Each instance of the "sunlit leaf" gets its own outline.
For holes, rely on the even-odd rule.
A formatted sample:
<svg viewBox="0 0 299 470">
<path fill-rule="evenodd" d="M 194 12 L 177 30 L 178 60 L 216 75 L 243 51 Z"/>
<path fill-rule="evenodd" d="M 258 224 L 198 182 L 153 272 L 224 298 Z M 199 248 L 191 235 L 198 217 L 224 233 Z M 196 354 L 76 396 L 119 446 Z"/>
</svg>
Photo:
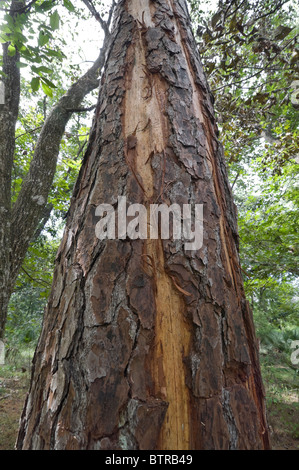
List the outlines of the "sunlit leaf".
<svg viewBox="0 0 299 470">
<path fill-rule="evenodd" d="M 31 83 L 31 87 L 34 92 L 38 91 L 38 90 L 40 86 L 40 77 L 34 77 L 33 79 L 32 77 Z"/>
<path fill-rule="evenodd" d="M 16 50 L 15 46 L 14 46 L 11 44 L 9 44 L 8 49 L 8 55 L 12 57 L 13 56 L 16 54 Z"/>
<path fill-rule="evenodd" d="M 53 92 L 51 87 L 46 83 L 45 82 L 44 80 L 41 80 L 42 90 L 43 88 L 44 93 L 48 96 L 52 98 L 53 96 Z"/>
<path fill-rule="evenodd" d="M 60 19 L 60 17 L 56 9 L 55 11 L 50 17 L 50 25 L 53 31 L 59 29 Z"/>
<path fill-rule="evenodd" d="M 71 12 L 73 12 L 75 9 L 73 3 L 69 0 L 63 0 L 64 6 Z"/>
</svg>

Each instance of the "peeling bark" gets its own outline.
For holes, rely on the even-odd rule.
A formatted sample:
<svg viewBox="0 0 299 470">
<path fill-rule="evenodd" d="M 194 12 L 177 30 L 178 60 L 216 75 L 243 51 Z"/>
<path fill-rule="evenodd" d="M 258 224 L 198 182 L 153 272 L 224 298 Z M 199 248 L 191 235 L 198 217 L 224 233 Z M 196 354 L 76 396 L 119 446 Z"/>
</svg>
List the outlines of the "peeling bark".
<svg viewBox="0 0 299 470">
<path fill-rule="evenodd" d="M 52 290 L 35 356 L 30 390 L 23 412 L 17 444 L 17 449 L 268 449 L 269 443 L 257 346 L 251 312 L 245 298 L 238 254 L 237 217 L 227 176 L 209 91 L 197 53 L 185 0 L 121 0 L 118 6 L 112 39 L 89 145 L 74 192 L 66 229 L 58 254 Z M 103 202 L 117 206 L 118 196 L 126 196 L 128 203 L 141 203 L 148 207 L 153 202 L 204 204 L 204 244 L 201 250 L 185 252 L 182 240 L 98 240 L 95 236 L 95 208 Z"/>
</svg>

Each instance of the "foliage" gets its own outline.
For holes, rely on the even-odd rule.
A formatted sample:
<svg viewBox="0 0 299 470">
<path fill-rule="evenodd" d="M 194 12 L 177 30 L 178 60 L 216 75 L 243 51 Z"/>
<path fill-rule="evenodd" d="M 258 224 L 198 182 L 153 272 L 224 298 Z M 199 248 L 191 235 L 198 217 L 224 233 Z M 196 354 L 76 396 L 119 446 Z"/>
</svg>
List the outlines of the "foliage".
<svg viewBox="0 0 299 470">
<path fill-rule="evenodd" d="M 299 306 L 297 294 L 299 257 L 298 227 L 299 223 L 298 173 L 299 169 L 298 101 L 294 87 L 299 77 L 298 30 L 296 19 L 298 15 L 298 6 L 294 1 L 219 0 L 216 7 L 212 5 L 204 9 L 197 0 L 190 0 L 189 4 L 200 52 L 207 77 L 215 99 L 215 106 L 230 177 L 239 214 L 240 252 L 246 291 L 254 309 L 257 323 L 265 321 L 270 335 L 276 338 L 290 327 L 298 326 Z M 265 331 L 263 327 L 260 332 L 263 337 Z"/>
<path fill-rule="evenodd" d="M 82 54 L 81 47 L 70 48 L 76 37 L 76 28 L 80 20 L 83 24 L 88 17 L 86 10 L 69 0 L 37 0 L 18 7 L 17 13 L 13 21 L 9 13 L 11 0 L 1 1 L 0 18 L 0 42 L 9 42 L 13 54 L 13 48 L 18 50 L 21 57 L 19 65 L 22 70 L 21 91 L 21 99 L 19 111 L 19 120 L 16 133 L 16 145 L 12 179 L 12 204 L 16 201 L 24 179 L 29 169 L 38 137 L 45 121 L 49 110 L 53 107 L 66 91 L 68 86 L 79 78 L 86 67 L 83 61 L 81 64 L 75 63 Z M 68 205 L 73 186 L 77 176 L 89 131 L 90 123 L 87 112 L 75 114 L 71 120 L 61 142 L 59 159 L 56 173 L 48 203 L 48 207 L 52 206 L 60 224 L 60 219 L 68 211 Z M 93 92 L 90 97 L 84 101 L 83 107 L 89 108 L 95 95 Z M 99 2 L 100 11 L 103 12 L 103 4 Z M 69 38 L 69 43 L 66 42 L 65 37 Z"/>
<path fill-rule="evenodd" d="M 89 100 L 82 104 L 84 97 L 96 88 L 104 58 L 104 53 L 107 41 L 100 53 L 98 44 L 92 67 L 85 65 L 86 60 L 76 64 L 73 57 L 80 60 L 80 48 L 76 45 L 72 48 L 74 38 L 79 36 L 75 25 L 87 19 L 87 10 L 82 15 L 82 8 L 76 8 L 70 0 L 48 1 L 36 0 L 30 1 L 8 0 L 1 2 L 0 13 L 0 41 L 4 46 L 0 60 L 1 70 L 9 70 L 8 76 L 1 77 L 4 81 L 6 98 L 2 114 L 10 117 L 8 131 L 4 133 L 1 142 L 3 158 L 7 158 L 7 180 L 11 185 L 11 194 L 8 185 L 4 185 L 3 198 L 6 202 L 11 198 L 11 210 L 7 211 L 9 222 L 18 221 L 19 228 L 24 219 L 17 219 L 23 211 L 29 215 L 20 231 L 26 235 L 18 238 L 17 232 L 5 231 L 7 239 L 0 249 L 6 250 L 11 240 L 14 255 L 9 259 L 2 257 L 5 264 L 1 272 L 10 272 L 10 281 L 4 280 L 6 297 L 10 295 L 26 251 L 31 242 L 31 247 L 22 267 L 22 273 L 34 283 L 37 278 L 44 286 L 49 284 L 50 273 L 46 270 L 38 270 L 38 263 L 32 263 L 32 253 L 35 253 L 35 260 L 47 258 L 40 242 L 42 232 L 50 241 L 61 234 L 62 219 L 67 211 L 71 194 L 86 143 L 89 123 L 81 109 L 93 109 Z M 105 23 L 96 10 L 93 20 L 98 19 L 108 36 L 110 23 Z M 40 182 L 42 193 L 34 194 L 38 187 L 31 183 L 36 180 Z M 19 104 L 19 87 L 20 75 L 17 68 L 21 68 L 21 91 Z M 1 311 L 1 321 L 5 322 L 5 311 Z M 10 150 L 10 155 L 5 154 L 7 146 Z M 103 2 L 94 2 L 97 8 Z M 4 328 L 1 323 L 1 335 Z M 71 14 L 71 21 L 66 13 Z M 18 120 L 15 130 L 17 114 Z"/>
<path fill-rule="evenodd" d="M 254 301 L 255 310 L 259 312 L 260 316 L 267 319 L 267 324 L 277 328 L 299 327 L 299 312 L 298 283 L 294 284 L 286 281 L 282 282 L 274 281 L 272 278 L 270 282 L 268 279 L 268 284 L 264 284 L 259 287 L 255 286 Z M 249 288 L 254 289 L 250 285 Z"/>
<path fill-rule="evenodd" d="M 58 248 L 59 238 L 50 240 L 46 230 L 30 247 L 18 278 L 14 293 L 11 298 L 9 306 L 6 333 L 7 348 L 11 349 L 15 347 L 23 347 L 31 343 L 34 348 L 40 331 L 44 308 L 50 291 L 54 266 L 54 261 Z M 57 229 L 57 223 L 55 222 L 56 231 Z"/>
<path fill-rule="evenodd" d="M 260 316 L 267 318 L 267 322 L 273 327 L 287 328 L 288 324 L 299 326 L 298 272 L 299 260 L 299 238 L 298 234 L 299 214 L 299 199 L 298 182 L 299 164 L 290 162 L 286 163 L 281 169 L 281 174 L 265 172 L 262 163 L 263 155 L 242 163 L 242 169 L 239 173 L 234 190 L 239 215 L 238 219 L 240 239 L 240 254 L 244 277 L 246 292 L 255 310 L 259 312 Z"/>
<path fill-rule="evenodd" d="M 241 242 L 241 254 L 243 266 L 249 278 L 257 278 L 266 282 L 269 277 L 278 280 L 295 278 L 298 274 L 299 248 L 298 228 L 299 220 L 299 197 L 298 184 L 299 164 L 290 162 L 281 168 L 281 175 L 265 173 L 260 165 L 263 157 L 258 157 L 248 165 L 243 164 L 243 173 L 239 177 L 235 189 L 235 196 L 239 214 L 239 226 Z"/>
<path fill-rule="evenodd" d="M 28 171 L 33 155 L 37 139 L 47 116 L 48 109 L 52 108 L 65 91 L 63 85 L 68 80 L 74 77 L 75 70 L 65 70 L 59 71 L 57 68 L 56 75 L 56 88 L 51 98 L 46 96 L 39 90 L 32 99 L 30 83 L 24 79 L 22 81 L 22 88 L 23 102 L 20 107 L 19 122 L 16 134 L 16 144 L 15 157 L 12 182 L 12 196 L 13 202 L 16 200 L 24 178 Z M 63 216 L 67 211 L 71 193 L 76 179 L 85 147 L 86 138 L 89 131 L 89 123 L 87 120 L 87 112 L 73 115 L 60 144 L 60 153 L 56 172 L 48 202 L 53 207 L 57 217 Z M 90 106 L 93 95 L 85 101 L 85 106 Z M 84 134 L 84 140 L 80 140 Z"/>
<path fill-rule="evenodd" d="M 59 29 L 60 23 L 60 16 L 56 8 L 58 1 L 38 1 L 32 2 L 26 6 L 19 3 L 14 20 L 10 14 L 10 9 L 11 1 L 4 1 L 2 9 L 5 13 L 0 33 L 0 43 L 9 43 L 9 55 L 14 56 L 18 50 L 20 54 L 19 68 L 30 67 L 32 78 L 31 83 L 32 91 L 37 91 L 41 85 L 43 90 L 48 96 L 52 96 L 52 90 L 55 86 L 48 76 L 52 74 L 52 66 L 55 61 L 61 62 L 65 56 L 60 46 L 65 42 L 54 33 Z"/>
<path fill-rule="evenodd" d="M 294 106 L 292 97 L 295 80 L 299 78 L 298 29 L 296 22 L 298 7 L 295 2 L 286 0 L 244 0 L 219 0 L 217 10 L 212 10 L 208 15 L 199 8 L 199 2 L 194 0 L 190 2 L 192 17 L 195 23 L 194 28 L 197 34 L 199 49 L 210 86 L 215 98 L 215 108 L 221 128 L 221 134 L 228 163 L 233 164 L 236 169 L 246 152 L 251 152 L 256 142 L 265 137 L 268 146 L 264 155 L 264 164 L 275 161 L 277 172 L 284 163 L 298 154 L 299 143 L 298 134 L 298 110 Z"/>
<path fill-rule="evenodd" d="M 36 342 L 41 324 L 43 309 L 50 290 L 54 267 L 54 260 L 58 247 L 64 224 L 64 218 L 68 209 L 71 195 L 81 162 L 86 140 L 81 141 L 81 134 L 86 134 L 88 130 L 86 123 L 86 113 L 75 115 L 69 124 L 61 143 L 59 160 L 44 216 L 31 243 L 17 281 L 16 287 L 9 306 L 7 329 L 6 333 L 8 344 L 16 343 L 20 345 L 29 341 Z M 63 85 L 70 72 L 66 70 L 56 74 L 56 81 L 57 85 L 52 97 L 46 97 L 40 89 L 35 95 L 35 99 L 32 99 L 30 82 L 22 79 L 22 93 L 24 100 L 20 107 L 19 122 L 16 134 L 16 157 L 14 163 L 12 179 L 12 200 L 15 201 L 21 188 L 22 182 L 29 169 L 37 139 L 41 128 L 46 118 L 48 111 L 64 92 Z M 91 101 L 87 100 L 88 106 Z"/>
<path fill-rule="evenodd" d="M 9 310 L 6 332 L 6 341 L 8 350 L 10 350 L 16 345 L 32 343 L 34 346 L 40 332 L 41 325 L 45 300 L 40 297 L 39 289 L 26 284 L 22 289 L 16 290 L 11 299 Z"/>
<path fill-rule="evenodd" d="M 64 217 L 67 212 L 73 187 L 77 177 L 86 142 L 86 135 L 89 129 L 86 123 L 86 113 L 75 114 L 70 122 L 60 145 L 60 154 L 54 179 L 43 218 L 40 223 L 35 236 L 30 245 L 17 282 L 15 294 L 9 308 L 8 327 L 8 337 L 10 337 L 14 327 L 18 338 L 18 331 L 24 330 L 24 316 L 27 311 L 29 324 L 31 320 L 31 309 L 25 307 L 22 311 L 16 306 L 26 304 L 28 299 L 34 298 L 30 305 L 36 305 L 37 315 L 40 315 L 40 309 L 48 296 L 54 268 L 54 259 L 62 232 L 64 224 Z M 62 84 L 67 79 L 70 72 L 66 70 L 56 74 L 56 88 L 51 98 L 44 95 L 41 90 L 35 94 L 35 99 L 32 99 L 30 82 L 22 79 L 22 93 L 24 100 L 20 107 L 19 122 L 16 134 L 16 147 L 12 178 L 12 202 L 16 201 L 24 178 L 28 171 L 32 159 L 37 138 L 47 115 L 47 111 L 64 92 Z M 17 314 L 20 318 L 20 329 L 17 325 Z M 37 321 L 33 313 L 33 322 Z M 87 100 L 87 106 L 91 102 Z"/>
<path fill-rule="evenodd" d="M 15 299 L 10 304 L 8 322 L 8 338 L 10 338 L 13 330 L 12 324 L 16 329 L 16 336 L 19 337 L 18 332 L 22 330 L 24 318 L 16 305 L 21 304 L 26 305 L 27 297 L 36 299 L 33 303 L 40 314 L 40 306 L 44 304 L 49 292 L 54 267 L 53 262 L 64 224 L 64 218 L 68 208 L 71 195 L 81 162 L 89 130 L 88 113 L 76 113 L 70 121 L 60 145 L 60 153 L 55 176 L 49 196 L 44 216 L 39 225 L 24 262 L 17 282 Z M 74 81 L 81 75 L 80 66 L 74 63 L 71 68 L 67 63 L 63 68 L 52 60 L 52 73 L 55 77 L 55 86 L 49 95 L 44 89 L 33 89 L 30 74 L 26 74 L 27 79 L 23 77 L 21 83 L 21 101 L 19 109 L 19 119 L 16 134 L 16 144 L 12 178 L 12 204 L 16 201 L 24 179 L 29 169 L 33 156 L 37 140 L 49 111 L 65 92 L 65 85 Z M 93 94 L 86 100 L 84 106 L 88 107 L 92 104 Z M 21 329 L 17 328 L 16 314 L 20 313 L 20 321 Z M 30 324 L 30 309 L 24 308 L 28 315 Z"/>
</svg>

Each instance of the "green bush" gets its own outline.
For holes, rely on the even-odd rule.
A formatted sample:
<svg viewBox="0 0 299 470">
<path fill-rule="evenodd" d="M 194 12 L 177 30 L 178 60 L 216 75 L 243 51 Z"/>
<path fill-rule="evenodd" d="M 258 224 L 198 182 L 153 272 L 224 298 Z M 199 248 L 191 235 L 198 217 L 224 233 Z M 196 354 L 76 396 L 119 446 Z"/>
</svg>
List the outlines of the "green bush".
<svg viewBox="0 0 299 470">
<path fill-rule="evenodd" d="M 17 290 L 12 296 L 9 306 L 8 316 L 6 330 L 6 340 L 7 350 L 11 350 L 15 348 L 27 346 L 34 347 L 38 339 L 41 327 L 44 308 L 46 300 L 40 295 L 42 289 L 26 285 L 22 288 Z"/>
</svg>

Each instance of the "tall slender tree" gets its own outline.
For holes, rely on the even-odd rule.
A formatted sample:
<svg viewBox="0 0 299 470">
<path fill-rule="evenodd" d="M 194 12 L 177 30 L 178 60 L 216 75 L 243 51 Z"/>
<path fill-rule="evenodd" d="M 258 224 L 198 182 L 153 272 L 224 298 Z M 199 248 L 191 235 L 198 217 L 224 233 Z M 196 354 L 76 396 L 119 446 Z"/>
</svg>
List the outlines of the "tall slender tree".
<svg viewBox="0 0 299 470">
<path fill-rule="evenodd" d="M 31 385 L 22 416 L 17 444 L 17 449 L 262 449 L 270 447 L 265 413 L 263 388 L 259 364 L 257 343 L 250 308 L 245 298 L 238 254 L 237 218 L 213 111 L 212 99 L 198 55 L 185 0 L 119 0 L 111 42 L 89 144 L 74 192 L 64 235 L 58 254 L 52 290 L 46 311 L 41 335 L 34 359 Z M 120 216 L 119 196 L 125 196 L 128 203 L 139 203 L 149 208 L 152 203 L 177 204 L 203 204 L 204 223 L 203 246 L 198 250 L 186 251 L 184 240 L 138 239 L 122 236 L 116 239 L 99 240 L 95 233 L 98 204 L 109 203 Z"/>
<path fill-rule="evenodd" d="M 29 247 L 48 207 L 47 202 L 55 174 L 61 140 L 67 125 L 75 111 L 85 110 L 81 106 L 82 101 L 90 92 L 98 87 L 100 74 L 105 58 L 105 54 L 109 38 L 110 17 L 105 23 L 97 12 L 96 16 L 105 31 L 105 37 L 102 48 L 97 58 L 87 72 L 72 84 L 67 91 L 57 102 L 49 112 L 42 126 L 36 142 L 29 170 L 23 179 L 21 189 L 15 202 L 12 202 L 12 170 L 14 161 L 17 156 L 15 151 L 16 127 L 19 115 L 19 107 L 21 92 L 20 60 L 24 55 L 27 61 L 40 63 L 43 57 L 52 54 L 59 55 L 57 51 L 49 49 L 42 49 L 50 38 L 40 40 L 43 32 L 41 27 L 38 41 L 39 45 L 38 52 L 32 47 L 30 51 L 25 46 L 27 39 L 21 32 L 25 32 L 33 8 L 48 9 L 54 7 L 56 2 L 43 2 L 19 0 L 4 1 L 5 7 L 0 9 L 6 12 L 5 34 L 1 31 L 1 41 L 3 48 L 3 52 L 0 58 L 1 72 L 1 84 L 4 88 L 4 100 L 0 104 L 0 341 L 4 338 L 8 306 L 15 283 Z M 56 30 L 59 19 L 57 11 L 52 14 L 52 27 Z M 44 82 L 38 74 L 33 80 L 42 81 L 44 87 L 49 89 L 47 79 L 42 75 Z M 64 2 L 70 8 L 71 2 Z M 48 69 L 42 64 L 41 70 Z M 38 71 L 38 67 L 32 69 Z"/>
</svg>

